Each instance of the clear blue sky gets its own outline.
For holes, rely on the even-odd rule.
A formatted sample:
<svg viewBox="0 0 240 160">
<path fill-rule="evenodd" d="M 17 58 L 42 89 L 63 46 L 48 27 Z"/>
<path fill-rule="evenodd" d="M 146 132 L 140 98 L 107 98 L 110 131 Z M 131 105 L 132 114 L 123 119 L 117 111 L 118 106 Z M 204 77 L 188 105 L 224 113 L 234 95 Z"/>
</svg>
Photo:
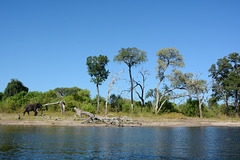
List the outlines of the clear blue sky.
<svg viewBox="0 0 240 160">
<path fill-rule="evenodd" d="M 156 88 L 157 84 L 155 68 L 157 64 L 156 52 L 162 48 L 175 47 L 184 56 L 186 67 L 181 71 L 185 72 L 202 73 L 200 78 L 208 80 L 208 70 L 212 64 L 217 62 L 218 59 L 233 52 L 240 52 L 240 0 L 234 0 L 151 0 L 59 0 L 0 0 L 0 83 L 0 92 L 4 92 L 4 90 L 11 79 L 18 79 L 31 91 L 40 91 L 44 92 L 57 87 L 77 87 L 90 90 L 93 98 L 97 93 L 95 85 L 90 82 L 90 77 L 87 72 L 86 59 L 89 56 L 107 55 L 110 61 L 107 67 L 113 74 L 125 69 L 126 73 L 122 78 L 129 79 L 126 65 L 113 62 L 113 58 L 121 48 L 134 47 L 146 51 L 149 61 L 133 69 L 134 77 L 137 78 L 137 72 L 143 67 L 149 70 L 151 74 L 146 81 L 148 85 L 146 90 Z M 100 88 L 100 92 L 101 96 L 106 97 L 109 80 L 106 80 Z M 128 88 L 129 84 L 125 82 L 121 82 L 122 89 Z M 136 94 L 134 100 L 138 100 Z"/>
</svg>

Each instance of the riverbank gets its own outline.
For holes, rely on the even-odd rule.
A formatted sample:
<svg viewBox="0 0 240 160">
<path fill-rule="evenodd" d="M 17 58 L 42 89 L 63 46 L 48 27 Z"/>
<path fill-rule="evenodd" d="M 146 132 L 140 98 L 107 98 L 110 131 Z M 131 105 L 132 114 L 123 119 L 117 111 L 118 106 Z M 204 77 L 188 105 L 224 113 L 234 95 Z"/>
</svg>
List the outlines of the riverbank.
<svg viewBox="0 0 240 160">
<path fill-rule="evenodd" d="M 160 116 L 156 117 L 135 117 L 131 118 L 133 119 L 135 123 L 125 124 L 124 123 L 123 127 L 196 127 L 205 126 L 228 127 L 240 127 L 240 121 L 239 119 L 229 118 L 220 118 L 216 119 L 210 118 L 204 118 L 202 119 L 198 118 L 182 117 L 178 118 L 165 116 Z M 115 125 L 106 125 L 108 124 L 97 122 L 99 123 L 84 123 L 84 120 L 77 120 L 71 115 L 58 115 L 50 116 L 52 115 L 46 116 L 35 116 L 31 115 L 21 116 L 20 114 L 20 119 L 18 119 L 18 114 L 12 114 L 0 113 L 0 125 L 8 125 L 31 126 L 77 126 L 90 127 L 94 126 L 105 127 L 110 127 Z"/>
</svg>

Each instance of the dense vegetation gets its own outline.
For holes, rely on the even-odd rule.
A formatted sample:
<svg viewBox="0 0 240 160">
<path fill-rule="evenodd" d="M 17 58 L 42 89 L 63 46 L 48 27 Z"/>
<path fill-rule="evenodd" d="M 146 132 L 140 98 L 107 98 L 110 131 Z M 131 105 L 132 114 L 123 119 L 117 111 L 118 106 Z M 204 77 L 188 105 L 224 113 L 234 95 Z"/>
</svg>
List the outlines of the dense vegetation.
<svg viewBox="0 0 240 160">
<path fill-rule="evenodd" d="M 185 65 L 183 58 L 175 48 L 165 48 L 157 52 L 157 77 L 159 81 L 155 88 L 148 90 L 144 98 L 144 83 L 146 79 L 146 70 L 141 71 L 143 78 L 142 84 L 133 80 L 130 68 L 129 70 L 131 85 L 131 91 L 132 93 L 134 88 L 141 101 L 133 101 L 133 98 L 129 99 L 125 99 L 120 95 L 111 94 L 110 93 L 106 104 L 106 99 L 98 95 L 94 98 L 91 98 L 90 91 L 86 89 L 81 89 L 77 87 L 69 88 L 58 88 L 44 92 L 32 91 L 28 92 L 28 88 L 21 83 L 18 79 L 12 79 L 5 88 L 4 94 L 0 92 L 0 112 L 10 113 L 13 112 L 19 113 L 23 111 L 24 106 L 29 103 L 42 103 L 40 104 L 54 103 L 63 100 L 66 102 L 66 111 L 72 111 L 75 106 L 91 113 L 107 113 L 106 110 L 110 112 L 116 112 L 131 113 L 137 115 L 141 113 L 161 114 L 174 112 L 181 113 L 187 116 L 196 117 L 219 117 L 223 115 L 234 117 L 239 117 L 239 112 L 238 111 L 240 98 L 239 94 L 240 84 L 240 57 L 238 53 L 232 53 L 218 60 L 216 64 L 213 64 L 209 70 L 209 76 L 213 78 L 210 84 L 205 80 L 200 79 L 199 76 L 193 73 L 183 73 L 176 69 Z M 96 60 L 99 57 L 88 57 L 87 63 L 89 75 L 92 77 L 92 81 L 98 86 L 107 78 L 109 71 L 105 70 L 105 66 L 109 61 L 106 56 L 102 56 L 104 59 L 104 63 Z M 115 56 L 115 61 L 122 61 L 125 63 L 133 60 L 138 57 L 143 57 L 147 61 L 145 53 L 139 54 L 141 51 L 135 48 L 128 48 L 126 49 L 121 49 L 118 56 L 126 55 L 116 60 Z M 188 96 L 189 98 L 186 103 L 178 105 L 171 101 L 175 99 Z M 49 107 L 49 110 L 56 111 L 60 111 L 59 105 L 54 105 Z M 212 88 L 213 93 L 211 98 L 207 99 L 205 95 Z M 153 97 L 153 101 L 146 102 L 143 100 L 149 97 Z M 137 85 L 141 88 L 142 93 L 136 90 Z M 140 60 L 136 60 L 134 64 L 140 63 Z M 166 83 L 162 84 L 162 80 L 170 82 Z M 166 72 L 171 67 L 173 71 Z M 185 92 L 175 92 L 175 90 L 180 90 Z M 112 89 L 109 87 L 109 94 Z M 112 86 L 117 81 L 113 81 Z M 129 67 L 135 66 L 132 64 Z"/>
</svg>

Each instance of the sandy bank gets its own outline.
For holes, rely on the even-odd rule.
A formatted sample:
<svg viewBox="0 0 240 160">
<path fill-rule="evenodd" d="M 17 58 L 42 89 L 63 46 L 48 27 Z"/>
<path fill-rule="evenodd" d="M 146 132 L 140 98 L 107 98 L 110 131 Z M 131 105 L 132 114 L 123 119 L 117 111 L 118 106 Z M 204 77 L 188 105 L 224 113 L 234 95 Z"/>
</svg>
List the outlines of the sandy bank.
<svg viewBox="0 0 240 160">
<path fill-rule="evenodd" d="M 195 127 L 206 126 L 227 127 L 240 127 L 240 122 L 238 121 L 231 121 L 204 119 L 163 119 L 155 120 L 157 119 L 152 120 L 150 119 L 146 120 L 138 119 L 138 123 L 134 124 L 124 124 L 123 127 Z M 26 118 L 22 120 L 14 119 L 1 119 L 0 121 L 0 125 L 12 125 L 33 126 L 77 126 L 82 127 L 80 126 L 87 127 L 97 126 L 102 127 L 110 127 L 114 125 L 109 125 L 102 123 L 83 123 L 83 121 L 77 121 L 65 119 L 57 118 L 47 119 L 35 118 L 30 118 L 28 119 Z"/>
</svg>

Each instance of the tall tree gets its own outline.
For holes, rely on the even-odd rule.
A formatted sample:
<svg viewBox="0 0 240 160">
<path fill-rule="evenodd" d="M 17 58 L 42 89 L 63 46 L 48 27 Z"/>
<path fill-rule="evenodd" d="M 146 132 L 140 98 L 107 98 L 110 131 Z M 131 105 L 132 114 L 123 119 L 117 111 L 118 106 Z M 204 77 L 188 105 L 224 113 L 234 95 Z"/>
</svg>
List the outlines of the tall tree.
<svg viewBox="0 0 240 160">
<path fill-rule="evenodd" d="M 134 88 L 133 84 L 132 71 L 132 67 L 137 66 L 137 65 L 143 63 L 141 62 L 147 61 L 147 59 L 146 52 L 140 50 L 135 47 L 131 48 L 121 48 L 123 49 L 119 50 L 119 54 L 114 57 L 114 61 L 119 62 L 119 63 L 124 62 L 128 67 L 130 79 L 131 87 L 130 89 L 131 93 L 131 109 L 133 113 L 133 88 Z"/>
<path fill-rule="evenodd" d="M 91 77 L 91 83 L 92 81 L 95 85 L 96 83 L 98 97 L 97 104 L 97 112 L 100 113 L 99 106 L 99 85 L 101 85 L 103 81 L 105 81 L 107 78 L 109 74 L 109 70 L 106 70 L 106 66 L 109 61 L 107 56 L 99 55 L 98 57 L 96 56 L 89 56 L 86 63 L 88 67 L 88 72 Z"/>
<path fill-rule="evenodd" d="M 213 92 L 218 96 L 224 100 L 226 105 L 226 109 L 228 109 L 228 98 L 230 98 L 234 99 L 235 103 L 236 112 L 236 117 L 239 117 L 239 104 L 240 98 L 239 94 L 240 90 L 240 80 L 239 82 L 240 76 L 240 56 L 238 53 L 234 52 L 226 56 L 221 59 L 218 60 L 217 65 L 213 64 L 209 70 L 211 74 L 209 75 L 214 78 L 215 82 L 215 88 L 213 88 Z"/>
<path fill-rule="evenodd" d="M 18 81 L 20 80 L 15 79 L 11 79 L 11 83 L 10 81 L 4 91 L 4 96 L 3 96 L 5 100 L 7 97 L 15 96 L 14 95 L 21 92 L 22 91 L 28 92 L 28 88 L 23 85 L 22 82 Z"/>
<path fill-rule="evenodd" d="M 168 76 L 166 73 L 166 72 L 169 67 L 176 68 L 184 67 L 185 65 L 184 60 L 181 54 L 179 54 L 179 51 L 173 47 L 171 48 L 166 48 L 159 50 L 156 54 L 158 58 L 157 61 L 157 77 L 155 78 L 159 79 L 159 81 L 156 88 L 156 97 L 155 110 L 155 114 L 158 114 L 163 105 L 169 98 L 166 98 L 166 96 L 170 94 L 173 90 L 178 89 L 180 89 L 178 85 L 176 85 L 170 88 L 167 86 L 164 87 L 164 91 L 162 93 L 160 97 L 159 94 L 159 87 L 162 83 L 164 79 L 168 77 Z M 161 102 L 163 103 L 161 103 L 159 107 L 159 104 Z M 163 101 L 161 100 L 166 99 Z"/>
<path fill-rule="evenodd" d="M 226 56 L 220 59 L 219 58 L 217 64 L 212 64 L 211 68 L 209 69 L 210 75 L 208 75 L 214 79 L 214 83 L 212 89 L 213 93 L 212 96 L 216 98 L 219 102 L 219 100 L 223 100 L 225 103 L 226 112 L 228 115 L 229 107 L 229 99 L 231 96 L 229 90 L 226 89 L 226 86 L 224 86 L 224 81 L 227 79 L 230 72 L 229 68 L 231 68 L 231 66 L 229 62 L 229 60 Z"/>
</svg>

